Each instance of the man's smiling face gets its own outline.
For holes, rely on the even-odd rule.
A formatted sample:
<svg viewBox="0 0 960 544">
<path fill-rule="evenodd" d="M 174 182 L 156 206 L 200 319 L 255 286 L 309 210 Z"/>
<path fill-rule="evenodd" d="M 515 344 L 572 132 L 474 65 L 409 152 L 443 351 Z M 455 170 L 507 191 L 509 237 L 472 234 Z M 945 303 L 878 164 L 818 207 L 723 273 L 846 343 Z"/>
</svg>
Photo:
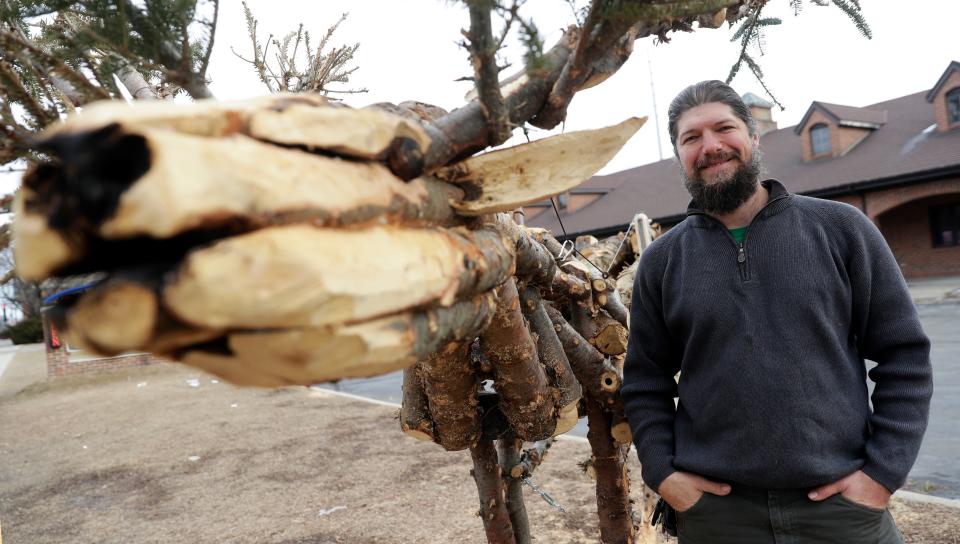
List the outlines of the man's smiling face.
<svg viewBox="0 0 960 544">
<path fill-rule="evenodd" d="M 707 185 L 724 184 L 734 177 L 738 169 L 746 167 L 752 161 L 754 149 L 758 142 L 758 135 L 750 135 L 747 125 L 734 114 L 728 105 L 718 102 L 711 102 L 689 109 L 680 116 L 677 125 L 678 136 L 676 142 L 677 154 L 687 179 Z"/>
<path fill-rule="evenodd" d="M 681 163 L 684 185 L 700 208 L 710 214 L 725 214 L 733 212 L 756 192 L 761 168 L 760 153 L 758 148 L 759 138 L 756 134 L 751 135 L 747 126 L 728 105 L 718 102 L 710 102 L 689 109 L 680 116 L 677 123 L 678 135 L 676 142 L 677 154 Z"/>
</svg>

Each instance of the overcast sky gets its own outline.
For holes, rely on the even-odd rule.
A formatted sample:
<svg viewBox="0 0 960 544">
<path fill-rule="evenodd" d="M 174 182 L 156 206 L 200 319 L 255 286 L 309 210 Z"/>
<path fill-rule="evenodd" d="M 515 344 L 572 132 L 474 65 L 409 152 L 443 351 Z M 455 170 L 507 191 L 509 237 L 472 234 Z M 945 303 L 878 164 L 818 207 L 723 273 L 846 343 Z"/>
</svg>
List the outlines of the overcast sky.
<svg viewBox="0 0 960 544">
<path fill-rule="evenodd" d="M 771 0 L 763 15 L 783 18 L 783 25 L 767 30 L 762 53 L 751 51 L 763 67 L 767 84 L 787 110 L 773 112 L 781 127 L 797 123 L 813 100 L 856 106 L 863 106 L 931 88 L 951 60 L 960 60 L 960 3 L 953 0 L 912 0 L 908 2 L 862 0 L 863 12 L 874 33 L 872 41 L 863 37 L 844 13 L 835 7 L 807 6 L 795 17 L 786 0 Z M 438 0 L 366 0 L 307 2 L 291 0 L 247 0 L 258 20 L 263 40 L 270 33 L 282 35 L 303 23 L 317 38 L 346 10 L 350 15 L 332 39 L 335 44 L 360 42 L 350 87 L 367 87 L 370 93 L 343 96 L 349 105 L 359 106 L 382 101 L 397 102 L 414 99 L 450 109 L 460 106 L 472 83 L 453 81 L 472 72 L 465 51 L 457 45 L 461 29 L 469 26 L 468 13 L 461 3 Z M 688 34 L 671 34 L 671 43 L 654 45 L 652 38 L 638 40 L 632 57 L 618 73 L 601 85 L 577 94 L 570 108 L 565 130 L 591 129 L 616 123 L 629 116 L 650 116 L 646 125 L 601 172 L 608 173 L 659 160 L 651 82 L 652 71 L 664 156 L 671 156 L 664 118 L 670 99 L 686 85 L 704 79 L 725 79 L 739 47 L 728 40 L 733 32 L 725 27 L 715 30 L 704 29 Z M 251 49 L 239 0 L 222 3 L 209 74 L 214 95 L 224 99 L 252 97 L 267 92 L 251 68 L 232 54 L 231 47 L 248 58 Z M 574 18 L 565 0 L 529 0 L 520 13 L 536 22 L 548 48 Z M 745 67 L 732 83 L 738 92 L 767 95 Z M 513 40 L 503 54 L 518 69 L 523 47 Z M 519 143 L 524 138 L 519 134 L 508 144 Z M 8 175 L 4 189 L 16 183 Z M 540 130 L 531 137 L 543 137 L 546 133 Z"/>
</svg>

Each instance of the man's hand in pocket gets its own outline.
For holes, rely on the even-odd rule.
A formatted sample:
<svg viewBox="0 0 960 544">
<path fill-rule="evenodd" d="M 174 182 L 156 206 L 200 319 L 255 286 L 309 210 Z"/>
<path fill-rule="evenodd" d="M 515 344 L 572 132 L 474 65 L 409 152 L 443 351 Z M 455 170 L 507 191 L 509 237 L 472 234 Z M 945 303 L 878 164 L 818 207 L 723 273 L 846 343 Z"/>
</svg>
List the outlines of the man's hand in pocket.
<svg viewBox="0 0 960 544">
<path fill-rule="evenodd" d="M 673 473 L 662 482 L 657 491 L 669 505 L 679 512 L 688 511 L 702 496 L 704 492 L 722 496 L 727 494 L 731 491 L 730 485 L 712 481 L 692 473 L 678 471 Z"/>
</svg>

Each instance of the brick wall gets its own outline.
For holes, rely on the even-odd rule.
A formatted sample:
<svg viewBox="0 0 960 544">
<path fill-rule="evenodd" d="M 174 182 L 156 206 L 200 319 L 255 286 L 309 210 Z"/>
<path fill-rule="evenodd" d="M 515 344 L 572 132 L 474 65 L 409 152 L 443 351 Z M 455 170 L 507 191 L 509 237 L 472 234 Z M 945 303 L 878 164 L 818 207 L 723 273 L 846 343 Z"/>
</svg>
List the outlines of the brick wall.
<svg viewBox="0 0 960 544">
<path fill-rule="evenodd" d="M 960 246 L 933 248 L 928 209 L 933 205 L 960 202 L 960 194 L 930 197 L 914 201 L 892 209 L 879 217 L 878 225 L 885 237 L 906 278 L 915 278 L 954 275 L 960 275 Z"/>
<path fill-rule="evenodd" d="M 950 125 L 949 123 L 947 106 L 946 104 L 945 95 L 952 90 L 960 87 L 960 71 L 954 70 L 933 100 L 934 116 L 937 124 L 938 130 L 942 132 L 956 128 L 960 128 L 960 125 L 956 124 Z"/>
<path fill-rule="evenodd" d="M 960 177 L 886 189 L 869 193 L 866 198 L 867 202 L 866 214 L 876 222 L 877 218 L 888 211 L 909 202 L 929 197 L 944 195 L 960 195 Z"/>
<path fill-rule="evenodd" d="M 149 354 L 132 354 L 113 357 L 93 358 L 88 357 L 80 358 L 76 356 L 72 358 L 65 341 L 61 337 L 58 348 L 53 347 L 51 341 L 51 335 L 55 333 L 55 329 L 47 319 L 43 319 L 44 341 L 46 349 L 48 378 L 54 378 L 68 375 L 109 371 L 150 365 L 167 361 Z"/>
</svg>

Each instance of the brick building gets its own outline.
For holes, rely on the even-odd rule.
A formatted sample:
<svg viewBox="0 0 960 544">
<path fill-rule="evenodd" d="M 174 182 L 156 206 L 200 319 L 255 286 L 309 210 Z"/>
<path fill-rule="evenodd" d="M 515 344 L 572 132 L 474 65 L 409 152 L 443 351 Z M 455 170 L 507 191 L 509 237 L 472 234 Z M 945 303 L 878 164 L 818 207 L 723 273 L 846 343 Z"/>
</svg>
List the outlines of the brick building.
<svg viewBox="0 0 960 544">
<path fill-rule="evenodd" d="M 907 278 L 960 275 L 960 62 L 952 61 L 931 89 L 861 108 L 820 102 L 812 103 L 798 126 L 778 128 L 771 115 L 771 104 L 749 93 L 743 96 L 758 122 L 767 176 L 780 180 L 791 192 L 850 203 L 868 215 L 883 233 Z M 572 191 L 555 199 L 568 237 L 587 233 L 599 237 L 625 230 L 634 213 L 643 212 L 667 229 L 684 219 L 689 197 L 680 180 L 676 160 L 670 159 L 607 175 L 594 177 Z M 547 200 L 525 208 L 527 224 L 562 232 L 559 223 Z"/>
<path fill-rule="evenodd" d="M 70 345 L 60 333 L 47 312 L 44 312 L 42 323 L 47 365 L 47 378 L 53 378 L 72 375 L 124 369 L 161 363 L 165 361 L 148 353 L 127 353 L 111 357 L 96 356 Z M 76 277 L 69 283 L 62 284 L 60 293 L 45 293 L 44 303 L 51 304 L 60 297 L 73 296 L 87 288 L 89 277 Z M 66 288 L 70 285 L 75 285 L 71 288 Z"/>
</svg>

